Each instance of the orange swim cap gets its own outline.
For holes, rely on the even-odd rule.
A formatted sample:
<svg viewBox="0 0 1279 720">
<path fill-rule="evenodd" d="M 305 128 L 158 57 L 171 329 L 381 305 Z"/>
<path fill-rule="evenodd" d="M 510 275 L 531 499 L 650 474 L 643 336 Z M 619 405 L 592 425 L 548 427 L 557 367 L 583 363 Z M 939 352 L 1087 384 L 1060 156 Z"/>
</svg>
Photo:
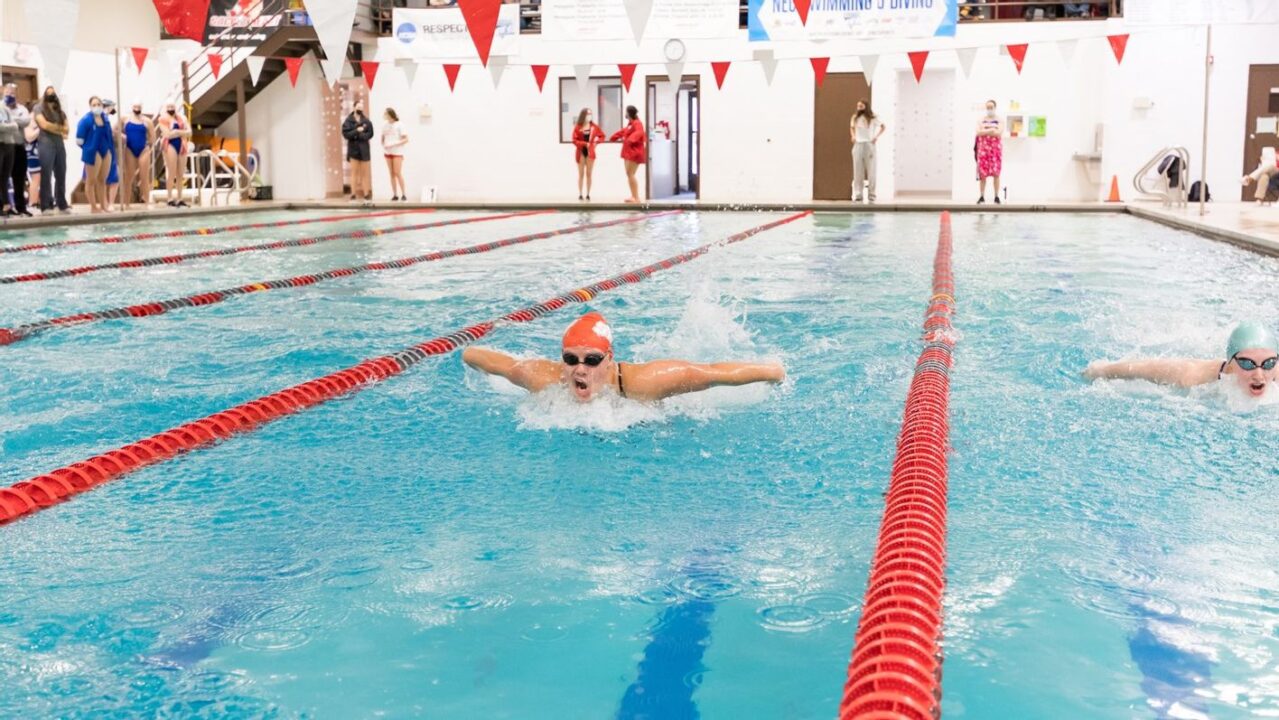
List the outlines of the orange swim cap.
<svg viewBox="0 0 1279 720">
<path fill-rule="evenodd" d="M 597 349 L 605 353 L 612 353 L 612 331 L 602 315 L 596 312 L 589 312 L 577 319 L 566 331 L 563 337 L 562 347 L 588 347 Z"/>
</svg>

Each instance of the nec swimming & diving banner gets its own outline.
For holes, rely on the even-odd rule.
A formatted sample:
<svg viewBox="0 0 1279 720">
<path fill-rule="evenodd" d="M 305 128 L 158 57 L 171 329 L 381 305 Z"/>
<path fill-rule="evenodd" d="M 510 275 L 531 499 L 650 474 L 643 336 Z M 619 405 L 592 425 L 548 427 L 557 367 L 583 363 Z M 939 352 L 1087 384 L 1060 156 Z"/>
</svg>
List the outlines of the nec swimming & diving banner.
<svg viewBox="0 0 1279 720">
<path fill-rule="evenodd" d="M 914 38 L 955 35 L 958 13 L 957 0 L 811 0 L 806 26 L 802 21 L 792 0 L 748 0 L 750 41 L 801 41 L 806 40 Z"/>
<path fill-rule="evenodd" d="M 461 10 L 454 7 L 442 8 L 394 9 L 392 21 L 399 57 L 418 60 L 457 59 L 462 60 L 476 58 L 477 52 Z M 509 56 L 517 54 L 520 25 L 520 4 L 509 3 L 500 5 L 498 20 L 489 56 Z"/>
</svg>

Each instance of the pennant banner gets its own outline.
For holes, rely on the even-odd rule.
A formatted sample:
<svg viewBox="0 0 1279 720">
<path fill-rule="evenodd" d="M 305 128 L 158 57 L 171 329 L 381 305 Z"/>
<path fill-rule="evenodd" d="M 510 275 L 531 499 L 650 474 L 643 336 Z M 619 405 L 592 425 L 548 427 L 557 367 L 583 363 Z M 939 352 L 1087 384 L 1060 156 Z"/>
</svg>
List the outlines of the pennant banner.
<svg viewBox="0 0 1279 720">
<path fill-rule="evenodd" d="M 679 87 L 682 83 L 683 73 L 685 63 L 682 60 L 677 62 L 668 62 L 666 65 L 668 80 L 672 85 L 674 90 L 678 92 Z"/>
<path fill-rule="evenodd" d="M 1113 35 L 1107 36 L 1109 43 L 1117 63 L 1122 64 L 1123 59 L 1129 37 L 1128 33 L 1119 35 Z"/>
<path fill-rule="evenodd" d="M 550 67 L 546 65 L 530 65 L 535 80 L 538 86 L 539 92 L 544 91 L 544 84 Z"/>
<path fill-rule="evenodd" d="M 1063 61 L 1068 65 L 1072 63 L 1078 44 L 1078 39 L 1070 39 L 1066 40 L 1058 40 L 1056 44 Z"/>
<path fill-rule="evenodd" d="M 459 64 L 444 64 L 442 67 L 448 80 L 450 91 L 454 91 L 461 65 Z"/>
<path fill-rule="evenodd" d="M 653 10 L 653 0 L 623 0 L 624 7 L 628 18 L 635 43 L 639 45 Z"/>
<path fill-rule="evenodd" d="M 300 57 L 288 57 L 282 58 L 286 66 L 287 72 L 292 86 L 296 87 L 299 74 L 304 58 Z"/>
<path fill-rule="evenodd" d="M 326 82 L 331 86 L 339 79 L 346 59 L 347 48 L 351 34 L 357 6 L 357 0 L 307 0 L 306 7 L 324 55 L 321 64 Z"/>
<path fill-rule="evenodd" d="M 360 61 L 361 72 L 370 91 L 373 89 L 375 80 L 379 67 L 380 63 L 376 61 Z"/>
<path fill-rule="evenodd" d="M 770 86 L 772 85 L 777 65 L 777 61 L 773 50 L 769 49 L 765 50 L 755 50 L 753 53 L 754 60 L 760 64 L 765 76 L 766 84 Z"/>
<path fill-rule="evenodd" d="M 817 87 L 822 87 L 829 63 L 829 57 L 815 57 L 809 59 L 813 70 Z"/>
<path fill-rule="evenodd" d="M 878 55 L 866 55 L 860 57 L 860 61 L 862 68 L 865 81 L 868 86 L 873 85 L 873 80 L 879 57 Z"/>
<path fill-rule="evenodd" d="M 730 67 L 730 62 L 725 61 L 723 62 L 712 62 L 711 64 L 715 79 L 716 79 L 717 89 L 722 89 L 724 81 Z"/>
<path fill-rule="evenodd" d="M 497 26 L 499 13 L 503 0 L 458 0 L 458 5 L 464 18 L 467 29 L 481 60 L 481 64 L 487 66 Z"/>
<path fill-rule="evenodd" d="M 628 92 L 630 91 L 632 82 L 637 66 L 636 64 L 619 64 L 618 66 L 624 88 Z"/>
<path fill-rule="evenodd" d="M 410 60 L 400 60 L 395 63 L 403 72 L 408 87 L 411 91 L 413 89 L 419 65 L 416 61 Z"/>
<path fill-rule="evenodd" d="M 207 55 L 208 62 L 214 78 L 216 80 L 220 78 L 220 73 L 224 59 L 221 55 L 216 52 L 209 52 Z"/>
<path fill-rule="evenodd" d="M 909 52 L 908 55 L 916 81 L 920 82 L 926 61 L 929 55 L 929 51 L 918 51 L 914 52 Z"/>
<path fill-rule="evenodd" d="M 1018 74 L 1021 74 L 1026 53 L 1028 48 L 1028 44 L 1015 44 L 1005 46 L 1015 65 Z"/>
<path fill-rule="evenodd" d="M 798 15 L 801 25 L 807 25 L 808 17 L 810 9 L 810 0 L 794 0 L 793 4 L 794 8 Z"/>
<path fill-rule="evenodd" d="M 186 38 L 204 44 L 206 39 L 205 31 L 209 13 L 210 0 L 152 0 L 164 28 L 165 33 L 176 38 Z M 28 22 L 28 27 L 35 27 Z"/>
<path fill-rule="evenodd" d="M 495 56 L 489 59 L 488 68 L 495 88 L 499 86 L 500 82 L 508 63 L 508 58 L 505 56 Z"/>
<path fill-rule="evenodd" d="M 589 87 L 589 82 L 592 66 L 589 64 L 579 64 L 573 66 L 578 91 L 580 95 L 585 96 Z"/>
<path fill-rule="evenodd" d="M 77 23 L 79 4 L 78 0 L 25 0 L 25 16 L 28 35 L 35 46 L 39 49 L 47 84 L 51 84 L 60 92 L 63 88 L 67 64 Z M 63 100 L 65 109 L 69 97 Z"/>
<path fill-rule="evenodd" d="M 263 66 L 268 58 L 261 56 L 247 56 L 244 61 L 247 66 L 250 77 L 250 87 L 257 87 Z"/>
<path fill-rule="evenodd" d="M 147 48 L 131 48 L 132 56 L 138 73 L 140 74 L 143 70 L 149 51 Z"/>
<path fill-rule="evenodd" d="M 965 78 L 970 77 L 972 68 L 977 51 L 977 48 L 957 48 L 955 51 L 961 70 Z"/>
</svg>

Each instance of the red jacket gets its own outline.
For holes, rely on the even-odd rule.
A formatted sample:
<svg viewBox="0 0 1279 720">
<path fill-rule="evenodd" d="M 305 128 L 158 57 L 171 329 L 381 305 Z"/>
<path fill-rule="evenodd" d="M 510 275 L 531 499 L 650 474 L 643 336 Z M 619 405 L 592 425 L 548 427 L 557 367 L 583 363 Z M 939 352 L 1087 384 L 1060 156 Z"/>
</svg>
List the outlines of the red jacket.
<svg viewBox="0 0 1279 720">
<path fill-rule="evenodd" d="M 575 164 L 583 155 L 583 151 L 591 159 L 596 159 L 596 145 L 606 139 L 602 130 L 597 124 L 591 122 L 588 129 L 580 126 L 575 126 L 573 130 L 573 143 L 575 147 Z"/>
<path fill-rule="evenodd" d="M 623 144 L 621 155 L 622 159 L 640 164 L 646 163 L 646 134 L 643 126 L 639 119 L 634 119 L 627 126 L 620 130 L 611 137 L 610 141 L 622 140 Z"/>
</svg>

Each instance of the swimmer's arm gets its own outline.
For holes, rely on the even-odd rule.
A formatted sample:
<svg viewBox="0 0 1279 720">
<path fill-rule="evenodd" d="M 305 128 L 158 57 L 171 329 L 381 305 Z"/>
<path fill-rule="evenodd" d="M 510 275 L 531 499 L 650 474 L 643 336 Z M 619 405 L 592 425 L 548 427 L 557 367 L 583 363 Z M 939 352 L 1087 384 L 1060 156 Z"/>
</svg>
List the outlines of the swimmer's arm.
<svg viewBox="0 0 1279 720">
<path fill-rule="evenodd" d="M 1185 387 L 1200 385 L 1216 381 L 1221 365 L 1218 361 L 1190 359 L 1150 359 L 1113 362 L 1092 362 L 1083 373 L 1087 379 L 1129 379 L 1144 380 L 1161 384 Z"/>
<path fill-rule="evenodd" d="M 501 352 L 481 347 L 467 347 L 462 354 L 462 359 L 467 365 L 488 374 L 500 376 L 518 386 L 534 392 L 542 390 L 558 381 L 559 372 L 556 363 L 542 359 L 522 360 Z"/>
<path fill-rule="evenodd" d="M 718 386 L 737 386 L 760 382 L 779 383 L 785 379 L 785 371 L 781 363 L 745 363 L 731 362 L 703 364 L 666 360 L 628 366 L 624 384 L 627 397 L 639 400 L 658 400 L 680 394 L 695 392 Z"/>
</svg>

